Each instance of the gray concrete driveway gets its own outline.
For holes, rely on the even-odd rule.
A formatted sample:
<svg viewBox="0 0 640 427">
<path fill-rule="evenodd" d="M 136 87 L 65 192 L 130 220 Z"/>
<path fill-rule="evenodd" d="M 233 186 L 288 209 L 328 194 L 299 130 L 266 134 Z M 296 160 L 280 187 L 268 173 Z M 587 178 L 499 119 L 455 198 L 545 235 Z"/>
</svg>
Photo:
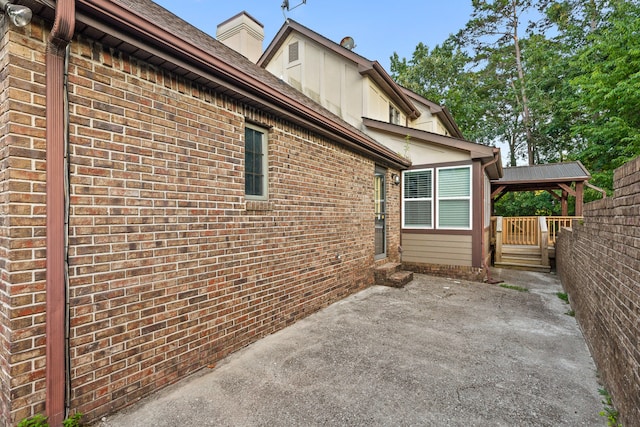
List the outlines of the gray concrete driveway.
<svg viewBox="0 0 640 427">
<path fill-rule="evenodd" d="M 546 274 L 494 269 L 493 276 L 508 284 L 529 288 L 527 293 L 491 285 L 419 275 L 403 289 L 373 287 L 335 304 L 230 356 L 213 369 L 207 369 L 140 402 L 136 405 L 103 420 L 99 426 L 308 426 L 321 425 L 388 426 L 604 426 L 607 422 L 597 414 L 602 410 L 595 367 L 574 317 L 564 314 L 571 308 L 555 295 L 561 288 L 556 276 Z"/>
</svg>

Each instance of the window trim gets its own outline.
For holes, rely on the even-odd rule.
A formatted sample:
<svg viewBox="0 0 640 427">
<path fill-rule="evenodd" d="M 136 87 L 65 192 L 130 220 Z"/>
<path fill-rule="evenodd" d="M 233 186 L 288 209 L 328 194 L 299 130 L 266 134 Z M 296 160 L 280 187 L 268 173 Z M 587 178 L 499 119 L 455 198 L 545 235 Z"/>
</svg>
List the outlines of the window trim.
<svg viewBox="0 0 640 427">
<path fill-rule="evenodd" d="M 433 187 L 435 180 L 435 168 L 421 168 L 419 169 L 414 169 L 403 171 L 402 183 L 403 183 L 401 190 L 402 190 L 401 198 L 402 202 L 402 220 L 401 224 L 403 229 L 426 230 L 431 230 L 435 228 L 435 190 Z M 423 172 L 428 170 L 431 174 L 432 185 L 431 192 L 431 197 L 407 199 L 405 197 L 405 193 L 406 173 Z M 421 201 L 429 201 L 431 206 L 431 216 L 430 221 L 431 225 L 418 226 L 414 225 L 406 226 L 406 200 Z"/>
<path fill-rule="evenodd" d="M 473 226 L 473 208 L 472 204 L 473 198 L 473 182 L 472 165 L 460 165 L 456 166 L 436 167 L 435 191 L 436 205 L 435 215 L 436 219 L 435 228 L 442 230 L 472 230 Z M 467 169 L 469 172 L 469 196 L 440 197 L 440 171 L 445 170 L 450 170 L 452 169 Z M 465 200 L 469 202 L 469 227 L 440 227 L 440 200 Z"/>
<path fill-rule="evenodd" d="M 422 167 L 403 171 L 401 200 L 402 202 L 402 214 L 401 225 L 402 229 L 407 230 L 453 231 L 468 231 L 473 230 L 473 217 L 474 213 L 473 204 L 473 182 L 474 178 L 472 165 L 466 164 L 460 164 L 456 165 L 436 167 Z M 469 196 L 440 197 L 440 171 L 448 169 L 467 169 L 469 172 Z M 442 227 L 439 225 L 440 221 L 440 200 L 468 200 L 469 204 L 469 227 Z M 416 172 L 423 172 L 425 171 L 431 171 L 431 175 L 432 185 L 430 198 L 405 199 L 405 190 L 406 174 Z M 406 203 L 409 199 L 418 201 L 423 200 L 431 202 L 431 226 L 406 225 Z"/>
<path fill-rule="evenodd" d="M 300 40 L 296 39 L 292 39 L 287 45 L 286 66 L 288 68 L 296 65 L 301 63 L 302 51 L 302 44 Z M 292 59 L 291 56 L 292 50 L 295 45 L 295 51 L 298 56 Z"/>
<path fill-rule="evenodd" d="M 269 174 L 268 171 L 268 149 L 269 145 L 268 138 L 268 130 L 264 128 L 245 122 L 245 139 L 244 143 L 245 153 L 244 176 L 246 186 L 246 172 L 247 174 L 246 162 L 246 128 L 251 129 L 261 134 L 262 136 L 262 165 L 263 175 L 262 180 L 263 190 L 263 194 L 257 195 L 251 195 L 246 193 L 246 187 L 244 189 L 245 199 L 250 200 L 268 200 L 269 196 L 268 179 Z"/>
</svg>

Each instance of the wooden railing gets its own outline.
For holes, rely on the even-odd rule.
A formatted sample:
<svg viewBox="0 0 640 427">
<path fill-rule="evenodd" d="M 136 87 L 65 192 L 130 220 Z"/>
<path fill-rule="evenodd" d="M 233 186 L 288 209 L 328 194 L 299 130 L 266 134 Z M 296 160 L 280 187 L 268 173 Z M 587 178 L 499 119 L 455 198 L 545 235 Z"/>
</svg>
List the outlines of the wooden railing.
<svg viewBox="0 0 640 427">
<path fill-rule="evenodd" d="M 547 225 L 548 231 L 548 238 L 549 246 L 554 247 L 558 234 L 563 227 L 572 227 L 573 220 L 582 220 L 584 217 L 568 216 L 551 216 L 546 218 Z"/>
<path fill-rule="evenodd" d="M 532 217 L 502 217 L 502 244 L 527 245 L 532 245 L 537 246 L 540 242 L 540 236 L 539 217 L 530 216 Z M 570 216 L 551 216 L 545 217 L 548 233 L 548 242 L 549 246 L 555 246 L 557 236 L 563 227 L 571 227 L 574 220 L 582 220 L 583 217 Z M 492 240 L 495 241 L 497 217 L 492 217 L 491 222 L 491 230 Z"/>
<path fill-rule="evenodd" d="M 502 243 L 512 245 L 530 245 L 537 246 L 540 240 L 539 225 L 538 217 L 533 216 L 531 217 L 503 217 L 502 238 Z"/>
<path fill-rule="evenodd" d="M 540 248 L 541 261 L 541 265 L 545 266 L 549 266 L 549 255 L 554 256 L 556 240 L 560 230 L 564 227 L 571 227 L 574 220 L 579 220 L 583 217 L 574 217 L 560 216 L 546 217 L 543 216 L 539 217 L 491 217 L 491 243 L 495 245 L 495 261 L 498 263 L 502 261 L 503 245 L 517 245 L 536 246 Z"/>
</svg>

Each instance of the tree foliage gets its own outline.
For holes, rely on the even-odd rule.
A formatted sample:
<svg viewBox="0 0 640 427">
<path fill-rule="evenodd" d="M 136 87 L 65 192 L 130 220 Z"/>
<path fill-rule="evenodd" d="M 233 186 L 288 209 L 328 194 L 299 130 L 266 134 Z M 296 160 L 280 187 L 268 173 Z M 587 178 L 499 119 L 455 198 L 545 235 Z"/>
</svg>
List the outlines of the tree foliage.
<svg viewBox="0 0 640 427">
<path fill-rule="evenodd" d="M 571 83 L 577 93 L 575 109 L 579 115 L 572 129 L 575 137 L 584 142 L 584 148 L 574 155 L 592 170 L 601 184 L 610 187 L 612 170 L 640 154 L 640 5 L 636 2 L 620 1 L 611 2 L 611 7 L 605 16 L 604 24 L 587 36 L 587 43 L 573 59 L 573 65 L 582 71 L 572 79 Z"/>
<path fill-rule="evenodd" d="M 531 164 L 579 159 L 592 172 L 594 184 L 611 190 L 613 169 L 640 154 L 640 0 L 473 0 L 474 11 L 465 27 L 432 49 L 423 44 L 419 44 L 410 60 L 392 56 L 391 73 L 400 83 L 430 99 L 447 105 L 467 139 L 486 144 L 506 143 L 509 147 L 509 164 L 514 165 L 526 160 Z"/>
</svg>

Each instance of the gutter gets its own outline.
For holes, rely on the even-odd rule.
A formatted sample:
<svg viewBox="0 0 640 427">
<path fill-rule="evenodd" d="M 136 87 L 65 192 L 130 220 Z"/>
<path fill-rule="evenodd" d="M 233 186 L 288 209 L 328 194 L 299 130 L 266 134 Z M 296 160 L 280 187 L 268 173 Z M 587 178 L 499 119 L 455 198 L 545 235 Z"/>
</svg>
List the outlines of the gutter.
<svg viewBox="0 0 640 427">
<path fill-rule="evenodd" d="M 66 314 L 65 241 L 65 186 L 64 182 L 65 168 L 65 110 L 64 81 L 66 48 L 74 34 L 75 22 L 75 0 L 58 0 L 56 4 L 55 21 L 48 39 L 46 51 L 46 225 L 47 232 L 46 249 L 46 400 L 46 413 L 50 424 L 60 426 L 65 416 L 66 372 L 66 348 L 65 344 Z"/>
<path fill-rule="evenodd" d="M 399 106 L 405 113 L 409 119 L 414 120 L 420 116 L 420 111 L 415 107 L 411 101 L 402 91 L 399 85 L 389 76 L 381 65 L 376 60 L 366 65 L 360 64 L 359 70 L 360 74 L 369 76 L 384 89 L 385 89 L 392 99 L 399 104 Z"/>
<path fill-rule="evenodd" d="M 292 121 L 296 122 L 295 116 L 304 119 L 297 122 L 324 136 L 362 152 L 382 158 L 383 162 L 401 168 L 406 168 L 409 164 L 400 156 L 362 134 L 356 129 L 341 125 L 310 106 L 300 102 L 257 77 L 245 72 L 239 67 L 225 61 L 212 53 L 177 34 L 169 33 L 166 28 L 161 28 L 147 17 L 142 16 L 120 3 L 107 0 L 77 0 L 78 20 L 113 37 L 117 37 L 162 59 L 186 69 L 228 88 L 231 83 L 233 91 L 254 100 L 259 100 L 263 104 L 291 117 Z"/>
</svg>

